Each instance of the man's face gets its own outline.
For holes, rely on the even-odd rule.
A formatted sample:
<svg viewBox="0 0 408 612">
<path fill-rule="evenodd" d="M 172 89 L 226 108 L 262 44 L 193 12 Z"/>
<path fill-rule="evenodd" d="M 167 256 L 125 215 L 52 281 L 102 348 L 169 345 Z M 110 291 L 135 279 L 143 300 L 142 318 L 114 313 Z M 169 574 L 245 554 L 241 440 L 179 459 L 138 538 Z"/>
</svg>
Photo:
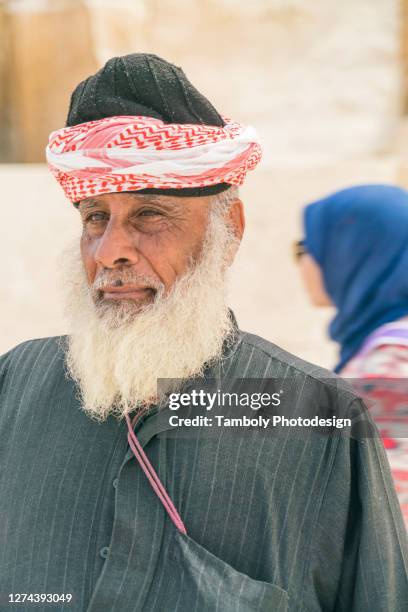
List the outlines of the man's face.
<svg viewBox="0 0 408 612">
<path fill-rule="evenodd" d="M 157 293 L 167 294 L 177 279 L 181 277 L 193 263 L 199 259 L 207 225 L 212 197 L 179 197 L 130 193 L 111 193 L 81 200 L 79 206 L 83 227 L 81 242 L 81 253 L 89 286 L 93 287 L 94 301 L 101 304 L 130 303 L 136 312 L 153 302 Z"/>
<path fill-rule="evenodd" d="M 226 300 L 226 269 L 232 263 L 244 226 L 242 203 L 237 196 L 225 206 L 225 201 L 211 197 L 192 198 L 115 193 L 84 200 L 79 204 L 84 226 L 81 242 L 82 259 L 76 250 L 66 253 L 65 260 L 67 296 L 67 312 L 70 322 L 69 346 L 67 360 L 69 372 L 80 387 L 83 405 L 90 415 L 103 420 L 110 414 L 124 415 L 137 405 L 148 404 L 154 398 L 158 399 L 157 378 L 176 381 L 201 374 L 206 364 L 221 356 L 225 338 L 231 334 L 233 327 Z"/>
</svg>

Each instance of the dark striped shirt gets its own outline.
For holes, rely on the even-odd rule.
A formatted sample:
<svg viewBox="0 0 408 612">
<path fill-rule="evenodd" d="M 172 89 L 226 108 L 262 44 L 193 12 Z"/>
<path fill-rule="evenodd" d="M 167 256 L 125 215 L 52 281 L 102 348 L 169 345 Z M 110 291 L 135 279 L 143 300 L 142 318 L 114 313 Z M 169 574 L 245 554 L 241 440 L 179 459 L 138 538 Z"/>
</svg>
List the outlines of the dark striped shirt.
<svg viewBox="0 0 408 612">
<path fill-rule="evenodd" d="M 64 369 L 64 337 L 25 342 L 1 358 L 0 459 L 0 610 L 51 609 L 97 612 L 160 611 L 183 612 L 308 611 L 402 612 L 408 610 L 407 553 L 406 535 L 384 452 L 376 436 L 355 440 L 346 435 L 267 435 L 254 427 L 241 435 L 222 427 L 213 436 L 198 428 L 193 436 L 169 427 L 169 409 L 151 412 L 136 429 L 138 437 L 185 523 L 188 535 L 177 532 L 127 445 L 126 424 L 111 417 L 101 425 L 88 418 L 81 408 L 76 387 Z M 307 386 L 303 401 L 318 409 L 320 402 L 339 407 L 344 414 L 353 414 L 362 403 L 349 389 L 329 380 L 330 373 L 300 360 L 259 337 L 239 332 L 236 342 L 206 375 L 219 389 L 228 380 L 240 378 L 280 379 L 300 397 Z M 72 593 L 72 603 L 36 604 L 7 604 L 9 593 Z"/>
</svg>

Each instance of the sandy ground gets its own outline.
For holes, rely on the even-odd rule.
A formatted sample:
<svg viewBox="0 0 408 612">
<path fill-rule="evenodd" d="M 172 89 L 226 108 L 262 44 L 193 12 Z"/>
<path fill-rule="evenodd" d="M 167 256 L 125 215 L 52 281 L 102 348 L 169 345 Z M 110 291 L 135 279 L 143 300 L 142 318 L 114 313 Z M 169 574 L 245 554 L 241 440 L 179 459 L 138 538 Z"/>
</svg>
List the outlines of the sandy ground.
<svg viewBox="0 0 408 612">
<path fill-rule="evenodd" d="M 241 193 L 246 206 L 247 224 L 245 237 L 231 275 L 230 290 L 230 302 L 242 329 L 261 335 L 308 360 L 330 368 L 335 361 L 336 347 L 326 339 L 325 328 L 332 314 L 329 309 L 317 310 L 310 306 L 304 293 L 291 253 L 292 242 L 301 236 L 301 209 L 303 204 L 338 188 L 360 182 L 394 181 L 397 161 L 391 158 L 376 158 L 328 166 L 293 167 L 262 167 L 250 175 Z M 65 199 L 59 187 L 43 165 L 2 165 L 0 169 L 0 177 L 3 196 L 0 250 L 3 272 L 0 287 L 0 309 L 1 319 L 0 352 L 4 352 L 26 339 L 60 334 L 66 331 L 61 304 L 62 300 L 58 280 L 58 258 L 65 245 L 79 236 L 80 227 L 78 215 Z"/>
</svg>

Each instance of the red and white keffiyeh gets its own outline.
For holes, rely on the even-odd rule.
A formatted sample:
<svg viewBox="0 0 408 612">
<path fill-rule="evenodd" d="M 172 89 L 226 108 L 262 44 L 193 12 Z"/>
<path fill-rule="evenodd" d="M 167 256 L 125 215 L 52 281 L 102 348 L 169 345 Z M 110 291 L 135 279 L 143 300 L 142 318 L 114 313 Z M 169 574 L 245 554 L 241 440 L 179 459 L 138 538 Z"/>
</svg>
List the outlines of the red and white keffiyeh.
<svg viewBox="0 0 408 612">
<path fill-rule="evenodd" d="M 91 196 L 114 192 L 141 190 L 147 188 L 165 189 L 170 188 L 202 187 L 223 183 L 241 186 L 248 171 L 254 169 L 262 156 L 254 128 L 246 127 L 225 118 L 226 125 L 222 127 L 194 124 L 167 124 L 156 118 L 137 116 L 116 116 L 64 128 L 51 133 L 46 151 L 49 166 L 69 200 L 76 202 Z"/>
</svg>

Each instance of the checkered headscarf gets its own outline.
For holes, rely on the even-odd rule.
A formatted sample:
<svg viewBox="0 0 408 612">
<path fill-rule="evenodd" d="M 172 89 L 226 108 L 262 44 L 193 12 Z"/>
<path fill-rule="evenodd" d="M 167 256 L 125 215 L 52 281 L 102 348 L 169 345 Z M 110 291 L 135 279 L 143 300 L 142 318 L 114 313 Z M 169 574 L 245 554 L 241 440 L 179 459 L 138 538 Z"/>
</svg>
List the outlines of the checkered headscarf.
<svg viewBox="0 0 408 612">
<path fill-rule="evenodd" d="M 51 134 L 46 153 L 50 168 L 71 201 L 76 202 L 87 197 L 105 193 L 137 190 L 141 193 L 157 192 L 178 195 L 209 195 L 220 192 L 232 185 L 241 185 L 247 171 L 253 169 L 260 160 L 261 152 L 254 128 L 246 128 L 219 115 L 206 98 L 195 89 L 180 69 L 155 56 L 144 54 L 134 54 L 120 58 L 113 58 L 97 73 L 80 84 L 73 93 L 66 127 Z"/>
</svg>

